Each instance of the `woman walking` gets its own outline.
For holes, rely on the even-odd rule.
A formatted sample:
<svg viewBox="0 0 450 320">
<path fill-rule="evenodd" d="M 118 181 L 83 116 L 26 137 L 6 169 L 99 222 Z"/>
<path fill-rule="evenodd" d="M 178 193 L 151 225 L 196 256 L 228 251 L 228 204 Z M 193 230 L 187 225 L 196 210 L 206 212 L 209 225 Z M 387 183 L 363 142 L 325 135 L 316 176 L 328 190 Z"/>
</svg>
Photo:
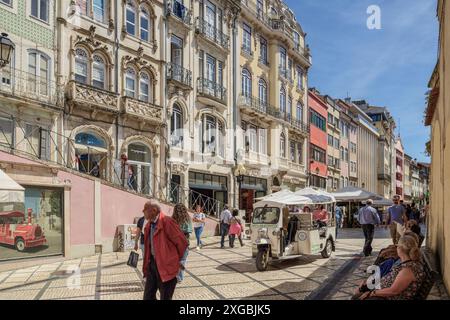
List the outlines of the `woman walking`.
<svg viewBox="0 0 450 320">
<path fill-rule="evenodd" d="M 175 205 L 172 217 L 178 224 L 181 230 L 187 238 L 188 245 L 180 262 L 183 267 L 177 275 L 177 279 L 178 283 L 182 282 L 184 278 L 184 269 L 189 251 L 189 243 L 190 235 L 192 232 L 192 224 L 187 209 L 184 205 L 179 203 Z"/>
<path fill-rule="evenodd" d="M 202 234 L 205 223 L 205 214 L 204 214 L 201 206 L 197 204 L 196 211 L 193 217 L 193 222 L 194 230 L 197 242 L 197 250 L 200 250 L 202 246 L 203 248 L 203 243 L 201 240 L 201 234 Z"/>
<path fill-rule="evenodd" d="M 239 211 L 235 208 L 232 213 L 232 217 L 230 221 L 229 238 L 230 236 L 230 247 L 233 248 L 236 237 L 238 237 L 241 247 L 245 245 L 244 244 L 242 240 L 242 236 L 243 226 L 241 221 L 238 217 Z"/>
</svg>

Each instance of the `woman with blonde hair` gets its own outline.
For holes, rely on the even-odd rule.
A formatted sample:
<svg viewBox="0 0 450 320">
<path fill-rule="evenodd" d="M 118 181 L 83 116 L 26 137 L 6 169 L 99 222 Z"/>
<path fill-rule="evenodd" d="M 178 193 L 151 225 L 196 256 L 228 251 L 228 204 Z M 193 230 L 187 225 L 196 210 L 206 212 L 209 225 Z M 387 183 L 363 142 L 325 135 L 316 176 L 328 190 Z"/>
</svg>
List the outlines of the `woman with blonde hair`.
<svg viewBox="0 0 450 320">
<path fill-rule="evenodd" d="M 401 263 L 393 267 L 389 273 L 381 279 L 381 289 L 367 292 L 362 295 L 359 299 L 382 300 L 411 300 L 415 298 L 421 283 L 424 278 L 424 272 L 423 265 L 421 261 L 421 253 L 418 247 L 417 238 L 410 235 L 404 235 L 399 239 L 397 247 L 397 252 L 400 259 Z"/>
</svg>

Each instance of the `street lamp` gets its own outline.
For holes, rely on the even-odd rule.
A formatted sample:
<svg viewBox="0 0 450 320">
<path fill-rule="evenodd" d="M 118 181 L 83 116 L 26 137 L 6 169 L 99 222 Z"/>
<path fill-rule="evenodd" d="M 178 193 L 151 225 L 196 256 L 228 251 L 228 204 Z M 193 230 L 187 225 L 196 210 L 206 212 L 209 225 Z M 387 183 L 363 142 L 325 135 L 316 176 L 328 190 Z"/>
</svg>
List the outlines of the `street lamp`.
<svg viewBox="0 0 450 320">
<path fill-rule="evenodd" d="M 243 164 L 239 164 L 236 169 L 235 172 L 236 179 L 238 184 L 238 208 L 240 209 L 241 192 L 241 188 L 243 180 L 244 180 L 244 176 L 246 172 L 245 166 Z"/>
<path fill-rule="evenodd" d="M 10 63 L 11 53 L 14 48 L 14 43 L 9 39 L 7 34 L 6 33 L 2 33 L 0 37 L 0 69 L 4 67 Z"/>
</svg>

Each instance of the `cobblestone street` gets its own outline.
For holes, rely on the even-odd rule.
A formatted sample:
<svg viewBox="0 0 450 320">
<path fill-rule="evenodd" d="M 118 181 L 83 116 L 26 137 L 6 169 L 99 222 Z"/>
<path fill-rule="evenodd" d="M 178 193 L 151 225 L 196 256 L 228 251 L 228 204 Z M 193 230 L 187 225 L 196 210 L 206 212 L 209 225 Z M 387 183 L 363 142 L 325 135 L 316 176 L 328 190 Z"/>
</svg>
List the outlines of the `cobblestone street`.
<svg viewBox="0 0 450 320">
<path fill-rule="evenodd" d="M 206 246 L 201 251 L 193 250 L 189 254 L 185 279 L 176 289 L 174 299 L 287 299 L 291 300 L 314 299 L 348 299 L 355 286 L 351 282 L 343 284 L 339 281 L 356 269 L 363 259 L 359 256 L 363 241 L 362 232 L 358 229 L 341 230 L 337 245 L 337 249 L 330 259 L 324 259 L 320 256 L 304 257 L 271 264 L 267 272 L 258 272 L 252 259 L 250 243 L 246 242 L 244 247 L 220 249 L 217 237 L 205 239 Z M 56 258 L 55 262 L 31 265 L 29 260 L 0 264 L 0 299 L 142 299 L 143 291 L 141 264 L 135 270 L 125 265 L 129 253 L 124 253 L 112 253 L 72 260 L 64 260 Z M 378 228 L 373 250 L 377 251 L 391 243 L 386 231 Z M 80 280 L 77 284 L 77 277 L 67 275 L 65 271 L 74 269 L 80 267 Z M 346 288 L 340 291 L 338 285 Z"/>
</svg>

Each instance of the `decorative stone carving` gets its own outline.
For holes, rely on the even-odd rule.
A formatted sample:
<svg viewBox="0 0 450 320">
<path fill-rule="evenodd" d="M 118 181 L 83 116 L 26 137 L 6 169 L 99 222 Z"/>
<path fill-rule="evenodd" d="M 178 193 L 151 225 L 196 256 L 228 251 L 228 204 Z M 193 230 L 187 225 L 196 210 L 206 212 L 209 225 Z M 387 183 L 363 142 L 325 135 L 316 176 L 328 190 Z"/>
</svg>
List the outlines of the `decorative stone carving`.
<svg viewBox="0 0 450 320">
<path fill-rule="evenodd" d="M 160 124 L 163 122 L 162 117 L 162 109 L 161 107 L 142 102 L 131 98 L 125 97 L 124 100 L 124 113 L 128 114 L 142 118 L 148 121 Z"/>
<path fill-rule="evenodd" d="M 71 86 L 70 90 L 69 99 L 74 103 L 87 104 L 85 105 L 94 106 L 103 109 L 109 110 L 115 112 L 119 112 L 118 100 L 118 96 L 114 93 L 102 90 L 86 85 L 74 82 L 71 82 L 69 85 Z"/>
</svg>

